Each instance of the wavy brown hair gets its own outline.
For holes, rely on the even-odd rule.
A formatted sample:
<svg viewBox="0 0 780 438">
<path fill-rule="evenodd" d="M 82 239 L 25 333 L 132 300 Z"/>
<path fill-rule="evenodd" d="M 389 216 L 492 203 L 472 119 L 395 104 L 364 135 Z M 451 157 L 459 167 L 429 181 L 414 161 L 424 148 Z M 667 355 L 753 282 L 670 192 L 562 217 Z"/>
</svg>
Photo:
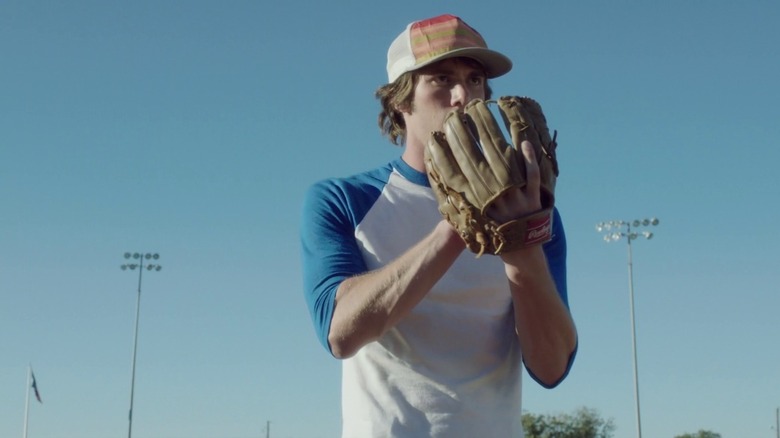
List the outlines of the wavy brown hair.
<svg viewBox="0 0 780 438">
<path fill-rule="evenodd" d="M 411 71 L 403 74 L 394 82 L 381 86 L 375 93 L 375 97 L 380 100 L 381 110 L 378 116 L 378 124 L 381 132 L 385 136 L 395 145 L 400 145 L 405 142 L 406 134 L 406 130 L 405 123 L 401 109 L 406 109 L 410 107 L 414 98 L 414 90 L 420 75 L 419 71 Z M 492 90 L 486 80 L 485 85 L 485 99 L 490 99 L 492 95 Z M 466 62 L 478 65 L 480 64 L 476 61 L 467 58 Z"/>
</svg>

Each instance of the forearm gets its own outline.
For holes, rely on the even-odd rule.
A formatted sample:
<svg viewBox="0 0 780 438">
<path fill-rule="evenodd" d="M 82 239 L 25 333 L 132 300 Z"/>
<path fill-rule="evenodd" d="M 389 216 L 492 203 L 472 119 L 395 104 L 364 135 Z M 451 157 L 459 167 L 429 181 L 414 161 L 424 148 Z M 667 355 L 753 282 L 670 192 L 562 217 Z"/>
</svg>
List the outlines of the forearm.
<svg viewBox="0 0 780 438">
<path fill-rule="evenodd" d="M 577 331 L 570 313 L 557 291 L 555 284 L 549 272 L 544 254 L 540 247 L 514 252 L 504 257 L 507 275 L 513 299 L 517 334 L 523 354 L 525 365 L 534 376 L 547 386 L 551 386 L 558 382 L 565 373 L 571 356 L 577 344 Z"/>
<path fill-rule="evenodd" d="M 417 305 L 434 285 L 446 272 L 466 246 L 448 223 L 441 221 L 429 235 L 394 261 L 382 268 L 344 280 L 339 286 L 328 338 L 332 353 L 335 357 L 344 358 L 354 355 L 361 347 L 378 338 L 395 325 Z"/>
</svg>

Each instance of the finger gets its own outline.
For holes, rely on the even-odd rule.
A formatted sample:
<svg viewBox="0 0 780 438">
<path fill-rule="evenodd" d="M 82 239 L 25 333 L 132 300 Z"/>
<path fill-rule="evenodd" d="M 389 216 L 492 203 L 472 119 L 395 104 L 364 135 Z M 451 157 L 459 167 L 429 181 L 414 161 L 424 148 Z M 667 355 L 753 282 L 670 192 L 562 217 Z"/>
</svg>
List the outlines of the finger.
<svg viewBox="0 0 780 438">
<path fill-rule="evenodd" d="M 526 189 L 526 195 L 532 198 L 534 204 L 540 204 L 540 190 L 541 180 L 539 167 L 533 145 L 528 141 L 522 141 L 521 148 L 526 167 L 527 184 Z"/>
<path fill-rule="evenodd" d="M 530 117 L 523 106 L 523 99 L 513 96 L 504 96 L 498 99 L 499 109 L 507 130 L 510 132 L 512 143 L 517 150 L 516 159 L 521 170 L 518 174 L 518 184 L 522 185 L 526 182 L 527 176 L 525 173 L 524 159 L 521 145 L 523 141 L 531 141 L 536 154 L 538 157 L 537 146 L 535 143 L 533 128 Z"/>
<path fill-rule="evenodd" d="M 445 121 L 443 129 L 446 138 L 450 146 L 450 152 L 460 172 L 460 176 L 465 185 L 469 186 L 473 195 L 473 200 L 478 204 L 484 204 L 497 193 L 495 189 L 501 185 L 496 182 L 495 176 L 478 145 L 479 140 L 469 117 L 465 117 L 461 114 L 452 114 Z"/>
<path fill-rule="evenodd" d="M 452 149 L 443 132 L 434 132 L 427 143 L 425 153 L 425 164 L 429 174 L 433 176 L 437 176 L 437 180 L 444 181 L 448 181 L 452 184 L 463 184 L 465 180 L 456 160 L 452 153 Z"/>
<path fill-rule="evenodd" d="M 474 126 L 478 132 L 483 154 L 489 164 L 490 170 L 495 176 L 497 180 L 507 185 L 512 181 L 512 175 L 518 172 L 517 158 L 515 157 L 516 151 L 510 146 L 496 120 L 486 102 L 479 100 L 475 100 L 465 108 L 466 113 L 470 116 Z"/>
</svg>

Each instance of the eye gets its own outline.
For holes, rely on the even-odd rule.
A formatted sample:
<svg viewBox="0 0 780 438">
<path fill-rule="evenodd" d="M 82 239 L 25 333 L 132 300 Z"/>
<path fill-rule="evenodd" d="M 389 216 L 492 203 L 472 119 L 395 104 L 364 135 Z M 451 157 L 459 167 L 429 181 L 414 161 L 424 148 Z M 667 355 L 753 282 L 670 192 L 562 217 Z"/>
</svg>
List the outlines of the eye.
<svg viewBox="0 0 780 438">
<path fill-rule="evenodd" d="M 443 74 L 438 74 L 434 76 L 434 81 L 439 84 L 444 85 L 449 84 L 451 80 L 449 75 Z"/>
</svg>

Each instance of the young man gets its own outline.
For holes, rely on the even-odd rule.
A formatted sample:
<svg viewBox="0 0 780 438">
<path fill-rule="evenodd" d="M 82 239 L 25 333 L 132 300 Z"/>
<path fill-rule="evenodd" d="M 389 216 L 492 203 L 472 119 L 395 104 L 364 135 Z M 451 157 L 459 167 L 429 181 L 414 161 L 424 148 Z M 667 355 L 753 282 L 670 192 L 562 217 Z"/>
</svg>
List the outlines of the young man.
<svg viewBox="0 0 780 438">
<path fill-rule="evenodd" d="M 320 181 L 311 187 L 305 199 L 301 230 L 305 296 L 321 343 L 336 358 L 343 359 L 342 388 L 343 437 L 521 437 L 521 388 L 522 364 L 535 380 L 546 387 L 555 387 L 569 372 L 577 346 L 576 330 L 568 309 L 565 271 L 566 243 L 560 215 L 555 210 L 552 242 L 498 256 L 475 257 L 449 223 L 442 219 L 425 173 L 423 148 L 433 131 L 440 130 L 445 116 L 475 98 L 490 98 L 487 80 L 509 72 L 512 61 L 487 47 L 481 35 L 456 16 L 444 15 L 411 23 L 392 43 L 388 52 L 388 84 L 376 91 L 383 108 L 378 123 L 391 142 L 404 144 L 402 157 L 381 167 L 351 177 Z M 520 217 L 540 209 L 539 174 L 531 146 L 522 145 L 530 183 L 501 201 L 490 214 L 499 221 Z"/>
</svg>

